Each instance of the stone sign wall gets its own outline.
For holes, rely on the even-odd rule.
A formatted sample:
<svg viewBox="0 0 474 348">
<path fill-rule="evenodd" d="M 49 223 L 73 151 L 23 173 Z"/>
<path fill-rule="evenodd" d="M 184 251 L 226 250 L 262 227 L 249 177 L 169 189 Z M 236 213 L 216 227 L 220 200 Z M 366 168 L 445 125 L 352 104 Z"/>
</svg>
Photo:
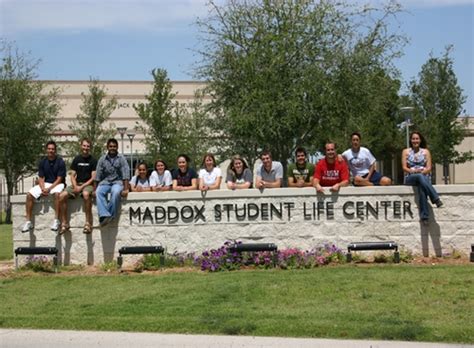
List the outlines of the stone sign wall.
<svg viewBox="0 0 474 348">
<path fill-rule="evenodd" d="M 60 236 L 49 229 L 55 215 L 49 198 L 36 203 L 34 210 L 34 230 L 29 233 L 21 233 L 20 228 L 24 221 L 25 195 L 12 197 L 14 222 L 14 247 L 25 246 L 56 246 L 60 251 L 63 264 L 76 263 L 98 264 L 116 259 L 118 248 L 125 246 L 162 245 L 169 253 L 199 251 L 220 246 L 227 240 L 240 240 L 244 242 L 273 242 L 280 248 L 295 247 L 309 249 L 331 242 L 344 249 L 350 242 L 395 240 L 403 249 L 417 253 L 440 255 L 453 249 L 467 252 L 474 241 L 474 185 L 436 186 L 445 205 L 441 209 L 433 208 L 428 226 L 421 224 L 413 188 L 404 186 L 361 188 L 348 187 L 335 194 L 317 194 L 313 188 L 297 189 L 268 189 L 263 192 L 255 189 L 234 191 L 224 190 L 208 192 L 204 195 L 198 192 L 132 193 L 123 201 L 119 218 L 114 222 L 102 228 L 95 226 L 92 235 L 83 235 L 84 216 L 81 199 L 69 201 L 71 232 Z M 93 210 L 95 225 L 99 224 L 94 206 Z"/>
</svg>

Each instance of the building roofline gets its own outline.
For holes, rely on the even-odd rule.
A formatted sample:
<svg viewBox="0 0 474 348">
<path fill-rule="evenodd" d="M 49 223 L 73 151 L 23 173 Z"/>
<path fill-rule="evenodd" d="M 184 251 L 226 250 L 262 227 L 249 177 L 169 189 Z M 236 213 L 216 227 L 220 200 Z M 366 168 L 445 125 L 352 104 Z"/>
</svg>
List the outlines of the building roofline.
<svg viewBox="0 0 474 348">
<path fill-rule="evenodd" d="M 134 84 L 153 83 L 153 80 L 97 80 L 101 83 L 125 84 Z M 41 80 L 39 79 L 35 81 L 46 83 L 58 83 L 79 84 L 90 83 L 90 80 Z M 205 81 L 187 80 L 169 80 L 173 84 L 202 84 L 206 83 Z"/>
</svg>

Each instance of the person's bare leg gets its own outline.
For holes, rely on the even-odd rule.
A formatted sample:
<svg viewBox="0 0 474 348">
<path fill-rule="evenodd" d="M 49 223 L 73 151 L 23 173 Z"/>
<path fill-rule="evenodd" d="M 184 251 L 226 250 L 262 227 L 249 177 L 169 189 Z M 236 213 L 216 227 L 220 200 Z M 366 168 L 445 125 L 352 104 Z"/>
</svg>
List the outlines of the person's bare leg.
<svg viewBox="0 0 474 348">
<path fill-rule="evenodd" d="M 386 177 L 382 177 L 380 181 L 380 185 L 383 186 L 388 186 L 392 184 L 392 180 L 390 178 Z"/>
<path fill-rule="evenodd" d="M 367 179 L 365 179 L 359 176 L 355 176 L 354 179 L 354 185 L 357 186 L 375 186 Z"/>
<path fill-rule="evenodd" d="M 27 194 L 26 205 L 26 220 L 28 221 L 32 221 L 32 212 L 34 204 L 35 198 L 29 193 Z"/>
<path fill-rule="evenodd" d="M 60 216 L 61 224 L 65 225 L 66 224 L 68 223 L 67 218 L 67 208 L 68 194 L 66 191 L 62 191 L 59 196 L 60 212 Z"/>
<path fill-rule="evenodd" d="M 55 193 L 54 196 L 54 201 L 55 213 L 55 217 L 56 219 L 60 219 L 60 211 L 61 213 L 60 206 L 60 193 Z"/>
<path fill-rule="evenodd" d="M 86 222 L 89 223 L 90 226 L 92 226 L 92 197 L 90 193 L 85 191 L 83 191 L 84 207 L 86 218 Z"/>
</svg>

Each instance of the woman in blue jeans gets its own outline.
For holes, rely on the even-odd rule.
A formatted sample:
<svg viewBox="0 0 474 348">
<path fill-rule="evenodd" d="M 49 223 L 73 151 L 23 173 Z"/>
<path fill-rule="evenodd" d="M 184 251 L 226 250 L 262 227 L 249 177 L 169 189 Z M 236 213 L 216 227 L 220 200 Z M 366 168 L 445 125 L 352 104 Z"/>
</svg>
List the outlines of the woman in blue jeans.
<svg viewBox="0 0 474 348">
<path fill-rule="evenodd" d="M 402 167 L 405 174 L 405 178 L 404 183 L 407 185 L 415 186 L 419 197 L 419 206 L 420 218 L 423 223 L 427 224 L 429 219 L 428 198 L 429 197 L 432 203 L 441 208 L 443 204 L 431 183 L 431 176 L 432 164 L 430 151 L 426 147 L 426 142 L 424 138 L 420 133 L 415 131 L 410 136 L 410 148 L 402 150 Z"/>
</svg>

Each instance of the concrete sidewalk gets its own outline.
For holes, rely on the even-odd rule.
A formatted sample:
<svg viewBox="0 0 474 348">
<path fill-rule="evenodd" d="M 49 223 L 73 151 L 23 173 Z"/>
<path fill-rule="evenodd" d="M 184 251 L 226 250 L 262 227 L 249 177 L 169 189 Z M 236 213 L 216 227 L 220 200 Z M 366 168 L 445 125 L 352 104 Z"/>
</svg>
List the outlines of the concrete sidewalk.
<svg viewBox="0 0 474 348">
<path fill-rule="evenodd" d="M 117 348 L 128 348 L 132 347 L 141 348 L 155 347 L 164 348 L 192 348 L 196 347 L 203 348 L 264 348 L 268 347 L 277 348 L 335 348 L 339 347 L 350 348 L 409 348 L 474 347 L 470 345 L 435 343 L 424 343 L 393 341 L 355 340 L 313 339 L 268 337 L 230 336 L 187 335 L 146 333 L 112 332 L 78 331 L 40 330 L 0 329 L 0 348 L 22 348 L 26 347 L 45 348 L 57 347 L 78 348 L 112 347 Z"/>
</svg>

